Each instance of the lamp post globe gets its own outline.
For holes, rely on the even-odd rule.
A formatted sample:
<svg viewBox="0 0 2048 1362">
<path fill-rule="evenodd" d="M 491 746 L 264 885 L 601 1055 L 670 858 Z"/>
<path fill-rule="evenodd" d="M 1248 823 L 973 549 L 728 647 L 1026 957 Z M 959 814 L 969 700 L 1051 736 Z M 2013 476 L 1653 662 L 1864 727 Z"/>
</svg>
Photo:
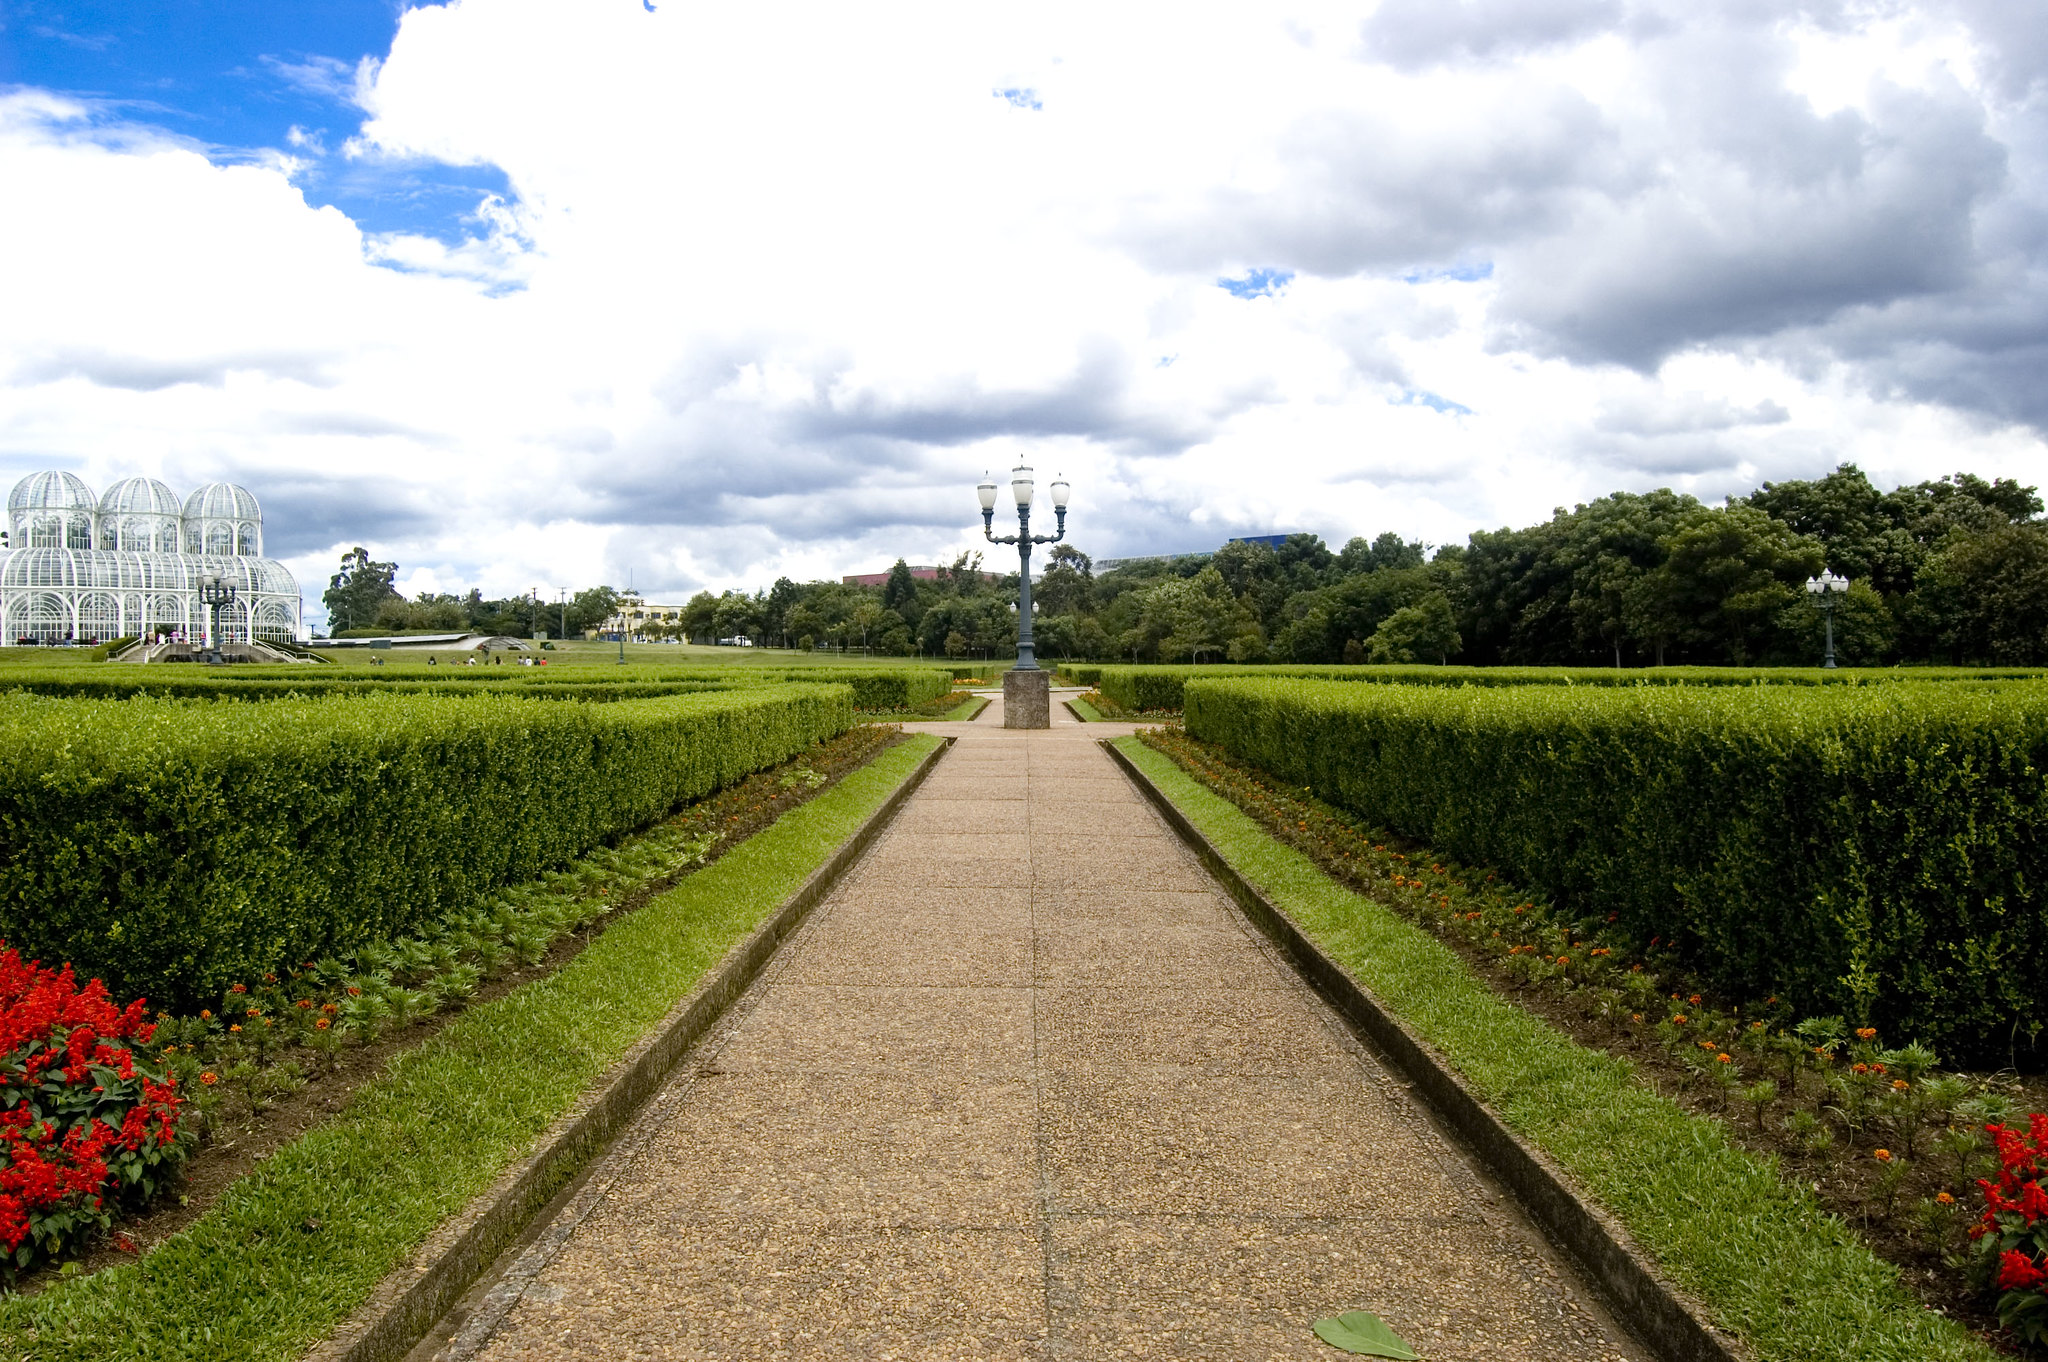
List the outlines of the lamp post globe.
<svg viewBox="0 0 2048 1362">
<path fill-rule="evenodd" d="M 1034 545 L 1055 543 L 1064 538 L 1065 520 L 1071 488 L 1062 475 L 1050 485 L 1057 530 L 1053 535 L 1033 535 L 1030 531 L 1030 515 L 1035 493 L 1033 469 L 1022 461 L 1012 470 L 1010 485 L 1018 516 L 1018 533 L 999 537 L 993 534 L 993 517 L 1000 490 L 996 481 L 986 473 L 976 491 L 984 523 L 984 537 L 991 543 L 1016 545 L 1019 552 L 1019 587 L 1015 610 L 1018 621 L 1017 657 L 1010 676 L 1005 679 L 1005 727 L 1049 727 L 1043 699 L 1034 699 L 1029 716 L 1020 715 L 1009 702 L 1013 678 L 1032 687 L 1035 697 L 1046 696 L 1046 683 L 1036 661 L 1032 630 L 1033 605 L 1031 599 L 1031 550 Z"/>
<path fill-rule="evenodd" d="M 1850 584 L 1848 579 L 1824 569 L 1823 573 L 1806 581 L 1805 588 L 1812 600 L 1823 611 L 1825 626 L 1825 653 L 1822 665 L 1824 669 L 1837 669 L 1832 632 L 1832 614 L 1839 598 L 1845 595 Z"/>
</svg>

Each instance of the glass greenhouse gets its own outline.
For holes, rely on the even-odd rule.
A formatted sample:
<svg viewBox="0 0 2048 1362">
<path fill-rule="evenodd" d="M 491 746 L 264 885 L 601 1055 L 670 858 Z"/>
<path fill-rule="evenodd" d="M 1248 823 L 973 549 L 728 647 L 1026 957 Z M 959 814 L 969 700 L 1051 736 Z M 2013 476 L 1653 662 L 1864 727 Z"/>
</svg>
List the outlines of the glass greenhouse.
<svg viewBox="0 0 2048 1362">
<path fill-rule="evenodd" d="M 16 484 L 9 498 L 6 546 L 0 549 L 0 646 L 67 642 L 95 643 L 132 635 L 181 633 L 195 642 L 204 638 L 209 613 L 196 596 L 201 579 L 211 574 L 236 587 L 236 601 L 221 611 L 221 642 L 260 640 L 287 642 L 300 637 L 301 603 L 297 582 L 282 564 L 262 557 L 262 516 L 254 495 L 226 482 L 207 484 L 182 501 L 167 485 L 149 478 L 124 479 L 97 498 L 81 478 L 64 471 L 35 473 Z"/>
</svg>

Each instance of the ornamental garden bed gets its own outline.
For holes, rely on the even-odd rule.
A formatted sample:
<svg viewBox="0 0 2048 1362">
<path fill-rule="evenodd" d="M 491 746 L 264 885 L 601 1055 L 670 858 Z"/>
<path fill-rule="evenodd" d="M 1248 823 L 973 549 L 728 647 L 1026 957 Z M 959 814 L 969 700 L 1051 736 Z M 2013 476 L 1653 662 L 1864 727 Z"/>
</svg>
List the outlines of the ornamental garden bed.
<svg viewBox="0 0 2048 1362">
<path fill-rule="evenodd" d="M 1769 1160 L 1898 1269 L 1905 1284 L 1929 1307 L 1963 1321 L 2000 1349 L 2028 1352 L 2008 1323 L 2036 1332 L 2048 1318 L 2048 1295 L 2016 1321 L 2011 1299 L 2001 1320 L 1996 1263 L 1971 1236 L 1987 1209 L 1979 1179 L 1999 1179 L 2002 1160 L 1987 1126 L 2027 1132 L 2028 1114 L 2048 1111 L 2048 1080 L 2013 1070 L 1943 1071 L 1937 1053 L 1834 1017 L 1802 1016 L 1773 997 L 1733 997 L 1702 984 L 1669 949 L 1635 950 L 1607 918 L 1575 916 L 1563 905 L 1521 890 L 1494 871 L 1461 864 L 1413 840 L 1399 838 L 1174 728 L 1141 731 L 1140 740 L 1247 815 L 1272 839 L 1307 856 L 1327 877 L 1431 932 L 1492 990 L 1583 1046 L 1626 1061 L 1649 1090 L 1719 1125 L 1731 1142 Z M 2031 1216 L 2018 1217 L 2048 1236 L 2048 1204 Z M 2038 1115 L 2026 1140 L 2038 1143 L 2048 1130 Z M 2029 1293 L 2006 1292 L 2023 1306 Z"/>
</svg>

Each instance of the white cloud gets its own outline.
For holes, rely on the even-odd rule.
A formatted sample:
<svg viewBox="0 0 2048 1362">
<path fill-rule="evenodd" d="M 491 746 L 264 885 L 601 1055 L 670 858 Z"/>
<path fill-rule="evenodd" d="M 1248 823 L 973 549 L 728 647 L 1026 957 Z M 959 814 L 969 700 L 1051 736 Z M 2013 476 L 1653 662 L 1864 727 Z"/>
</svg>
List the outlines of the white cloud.
<svg viewBox="0 0 2048 1362">
<path fill-rule="evenodd" d="M 362 108 L 363 126 L 286 136 L 295 155 L 500 167 L 510 185 L 446 234 L 368 232 L 294 188 L 292 156 L 221 166 L 179 139 L 29 90 L 0 98 L 0 177 L 31 211 L 0 214 L 0 455 L 8 465 L 248 481 L 314 597 L 336 548 L 363 542 L 407 565 L 409 583 L 511 591 L 633 579 L 651 590 L 740 585 L 946 557 L 979 541 L 970 488 L 982 469 L 1023 455 L 1074 480 L 1073 537 L 1095 553 L 1208 546 L 1220 533 L 1304 527 L 1337 539 L 1391 529 L 1441 542 L 1624 486 L 1678 485 L 1711 496 L 1853 459 L 1893 480 L 1972 469 L 2039 480 L 2048 268 L 2034 56 L 1967 6 L 1784 23 L 1768 12 L 1563 0 L 1541 7 L 1298 4 L 1190 12 L 1170 7 L 680 7 L 470 0 L 410 11 L 382 61 L 276 66 Z M 1286 286 L 1235 298 L 1215 281 L 1293 271 Z"/>
</svg>

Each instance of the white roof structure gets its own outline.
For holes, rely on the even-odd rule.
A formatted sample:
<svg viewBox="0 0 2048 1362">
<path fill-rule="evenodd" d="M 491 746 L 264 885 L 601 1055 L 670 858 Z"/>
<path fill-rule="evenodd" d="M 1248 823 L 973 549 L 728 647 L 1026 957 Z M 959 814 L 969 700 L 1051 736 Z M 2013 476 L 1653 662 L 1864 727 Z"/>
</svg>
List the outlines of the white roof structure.
<svg viewBox="0 0 2048 1362">
<path fill-rule="evenodd" d="M 291 642 L 301 635 L 302 605 L 297 582 L 282 564 L 262 557 L 262 517 L 259 502 L 248 490 L 229 483 L 207 483 L 182 501 L 171 488 L 154 479 L 130 477 L 98 496 L 74 473 L 50 470 L 23 478 L 8 497 L 8 546 L 0 552 L 0 646 L 72 642 L 94 643 L 131 635 L 178 632 L 195 641 L 205 636 L 211 617 L 196 595 L 201 580 L 210 576 L 236 587 L 236 599 L 220 612 L 221 642 L 256 639 Z"/>
</svg>

